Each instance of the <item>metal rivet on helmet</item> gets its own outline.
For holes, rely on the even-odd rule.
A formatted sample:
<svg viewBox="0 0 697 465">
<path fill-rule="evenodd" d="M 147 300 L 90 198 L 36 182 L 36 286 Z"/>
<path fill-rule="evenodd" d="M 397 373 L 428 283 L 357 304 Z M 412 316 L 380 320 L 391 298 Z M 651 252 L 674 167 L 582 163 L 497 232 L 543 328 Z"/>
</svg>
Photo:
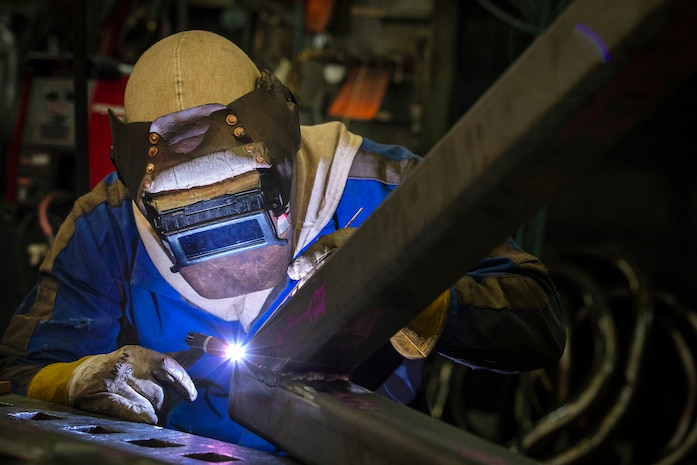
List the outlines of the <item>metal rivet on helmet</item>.
<svg viewBox="0 0 697 465">
<path fill-rule="evenodd" d="M 231 113 L 226 116 L 226 123 L 231 126 L 232 126 L 238 123 L 238 119 L 236 115 Z"/>
<path fill-rule="evenodd" d="M 244 136 L 246 131 L 245 130 L 243 127 L 236 127 L 233 132 L 234 136 L 238 138 L 242 137 Z"/>
<path fill-rule="evenodd" d="M 155 167 L 154 163 L 148 163 L 145 168 L 146 173 L 153 173 L 155 169 Z"/>
<path fill-rule="evenodd" d="M 159 134 L 153 132 L 149 134 L 149 140 L 151 144 L 156 144 L 158 143 L 160 138 Z"/>
<path fill-rule="evenodd" d="M 158 150 L 157 146 L 152 145 L 154 146 L 149 147 L 148 154 L 150 157 L 154 157 L 158 154 Z"/>
</svg>

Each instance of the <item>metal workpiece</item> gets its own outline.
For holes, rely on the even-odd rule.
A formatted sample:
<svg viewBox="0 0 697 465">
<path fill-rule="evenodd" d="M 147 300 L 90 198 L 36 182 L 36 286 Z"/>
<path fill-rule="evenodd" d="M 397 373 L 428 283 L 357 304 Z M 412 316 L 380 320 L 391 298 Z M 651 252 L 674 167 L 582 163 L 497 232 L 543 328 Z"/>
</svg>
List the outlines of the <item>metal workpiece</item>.
<svg viewBox="0 0 697 465">
<path fill-rule="evenodd" d="M 31 465 L 91 464 L 108 465 L 153 465 L 158 464 L 203 465 L 207 463 L 226 463 L 264 465 L 288 465 L 299 464 L 294 459 L 276 456 L 259 451 L 231 444 L 157 426 L 120 420 L 88 413 L 57 404 L 40 401 L 13 394 L 2 394 L 0 398 L 0 462 L 4 464 Z"/>
<path fill-rule="evenodd" d="M 246 346 L 248 360 L 269 371 L 301 371 L 350 372 L 483 257 L 549 201 L 553 195 L 617 143 L 679 89 L 697 69 L 697 5 L 692 0 L 576 0 L 545 30 L 425 157 L 410 176 L 255 334 Z"/>
<path fill-rule="evenodd" d="M 407 463 L 527 463 L 529 459 L 349 384 L 303 378 L 303 373 L 346 374 L 381 347 L 395 333 L 551 199 L 553 195 L 603 155 L 680 89 L 697 72 L 697 1 L 691 0 L 577 0 L 533 43 L 425 157 L 424 161 L 324 264 L 272 316 L 246 344 L 246 361 L 239 365 L 232 379 L 229 406 L 230 417 L 289 452 L 301 461 L 314 464 Z"/>
<path fill-rule="evenodd" d="M 337 380 L 307 379 L 300 375 L 295 379 L 287 379 L 271 387 L 251 375 L 241 363 L 233 373 L 230 407 L 235 413 L 236 420 L 260 435 L 273 438 L 275 444 L 303 463 L 341 465 L 423 465 L 510 464 L 531 465 L 537 462 L 443 422 L 432 418 L 421 412 L 393 401 L 347 381 Z"/>
</svg>

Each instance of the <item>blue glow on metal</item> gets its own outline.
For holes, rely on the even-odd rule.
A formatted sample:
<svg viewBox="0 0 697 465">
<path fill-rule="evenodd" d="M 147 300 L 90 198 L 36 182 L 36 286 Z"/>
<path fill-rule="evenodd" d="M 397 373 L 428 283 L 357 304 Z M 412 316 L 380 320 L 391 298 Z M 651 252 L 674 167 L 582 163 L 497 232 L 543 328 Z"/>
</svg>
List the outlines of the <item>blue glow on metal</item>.
<svg viewBox="0 0 697 465">
<path fill-rule="evenodd" d="M 597 49 L 600 55 L 605 63 L 610 63 L 610 54 L 608 48 L 596 32 L 591 29 L 583 24 L 577 23 L 575 29 L 582 34 L 591 41 L 592 45 Z"/>
</svg>

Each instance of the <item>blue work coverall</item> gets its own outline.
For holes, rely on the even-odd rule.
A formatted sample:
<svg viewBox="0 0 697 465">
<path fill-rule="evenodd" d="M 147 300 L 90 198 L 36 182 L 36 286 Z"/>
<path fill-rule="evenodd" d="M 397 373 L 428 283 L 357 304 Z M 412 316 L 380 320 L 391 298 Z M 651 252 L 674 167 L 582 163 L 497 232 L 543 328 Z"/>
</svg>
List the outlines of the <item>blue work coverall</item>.
<svg viewBox="0 0 697 465">
<path fill-rule="evenodd" d="M 88 355 L 108 353 L 126 344 L 135 344 L 164 353 L 186 350 L 185 337 L 193 331 L 231 341 L 248 338 L 239 321 L 225 321 L 187 303 L 162 277 L 150 259 L 136 229 L 131 198 L 115 173 L 108 176 L 91 191 L 77 200 L 43 263 L 39 282 L 23 301 L 11 321 L 0 346 L 0 379 L 12 381 L 14 393 L 24 394 L 33 375 L 44 366 L 57 362 L 71 362 Z M 451 288 L 451 300 L 446 328 L 435 351 L 468 365 L 505 371 L 527 370 L 555 362 L 561 355 L 564 345 L 565 331 L 555 289 L 544 267 L 537 258 L 521 250 L 509 239 Z M 187 370 L 200 393 L 194 403 L 175 399 L 166 420 L 167 427 L 262 450 L 274 451 L 275 447 L 232 421 L 227 413 L 231 364 L 218 357 L 206 354 Z M 403 147 L 378 144 L 364 138 L 352 164 L 340 201 L 332 219 L 317 236 L 328 234 L 348 223 L 357 211 L 362 211 L 350 226 L 357 227 L 396 187 L 419 159 Z M 419 373 L 409 372 L 404 364 L 395 368 L 388 380 L 367 378 L 377 391 L 403 402 L 409 402 L 416 393 Z M 406 387 L 407 395 L 389 387 L 391 379 Z M 290 281 L 276 301 L 280 302 L 293 287 L 294 282 Z"/>
</svg>

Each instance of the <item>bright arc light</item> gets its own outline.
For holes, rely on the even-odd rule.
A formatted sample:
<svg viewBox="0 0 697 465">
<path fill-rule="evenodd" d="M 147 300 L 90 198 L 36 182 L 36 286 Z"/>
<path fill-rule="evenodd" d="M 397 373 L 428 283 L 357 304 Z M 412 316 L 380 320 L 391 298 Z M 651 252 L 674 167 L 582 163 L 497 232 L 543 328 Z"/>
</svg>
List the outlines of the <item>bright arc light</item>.
<svg viewBox="0 0 697 465">
<path fill-rule="evenodd" d="M 225 353 L 227 358 L 232 361 L 239 361 L 244 357 L 245 353 L 244 346 L 240 344 L 232 343 L 226 347 Z"/>
</svg>

